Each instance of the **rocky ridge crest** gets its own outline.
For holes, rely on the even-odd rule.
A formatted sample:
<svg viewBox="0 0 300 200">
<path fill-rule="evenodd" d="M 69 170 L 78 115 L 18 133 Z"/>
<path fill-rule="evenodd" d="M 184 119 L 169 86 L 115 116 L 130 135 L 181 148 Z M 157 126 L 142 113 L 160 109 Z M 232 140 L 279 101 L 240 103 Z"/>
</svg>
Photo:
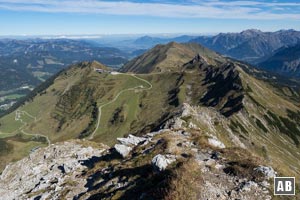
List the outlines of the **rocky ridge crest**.
<svg viewBox="0 0 300 200">
<path fill-rule="evenodd" d="M 110 149 L 106 146 L 78 140 L 61 143 L 38 149 L 22 160 L 7 166 L 0 177 L 0 195 L 6 199 L 95 199 L 129 198 L 133 199 L 164 198 L 174 197 L 176 191 L 173 187 L 175 182 L 180 185 L 183 178 L 191 176 L 197 181 L 185 186 L 191 189 L 191 198 L 204 199 L 226 199 L 230 198 L 249 199 L 271 199 L 270 190 L 270 179 L 277 174 L 271 167 L 265 166 L 263 162 L 239 146 L 244 146 L 238 143 L 234 145 L 221 140 L 220 136 L 211 132 L 207 132 L 199 128 L 199 122 L 210 124 L 212 119 L 216 117 L 217 112 L 212 110 L 204 115 L 200 108 L 184 104 L 181 114 L 168 121 L 159 131 L 149 133 L 143 136 L 136 136 L 130 135 L 124 138 L 118 138 L 119 143 Z M 118 145 L 122 145 L 127 150 L 126 155 L 118 149 Z M 220 115 L 221 123 L 225 123 L 226 118 Z M 175 175 L 180 172 L 183 176 Z"/>
</svg>

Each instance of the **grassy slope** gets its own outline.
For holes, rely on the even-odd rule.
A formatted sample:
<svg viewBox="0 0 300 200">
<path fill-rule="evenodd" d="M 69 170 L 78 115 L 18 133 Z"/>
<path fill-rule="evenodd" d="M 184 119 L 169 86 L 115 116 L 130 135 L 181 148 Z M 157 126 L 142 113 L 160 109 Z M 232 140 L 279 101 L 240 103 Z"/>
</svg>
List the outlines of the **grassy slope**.
<svg viewBox="0 0 300 200">
<path fill-rule="evenodd" d="M 265 82 L 261 81 L 250 76 L 240 69 L 244 88 L 247 88 L 246 92 L 246 96 L 244 100 L 245 109 L 237 115 L 231 118 L 236 123 L 234 132 L 239 132 L 240 139 L 252 150 L 269 161 L 272 165 L 278 168 L 280 172 L 286 175 L 300 177 L 300 159 L 299 146 L 297 146 L 295 142 L 290 136 L 286 134 L 287 131 L 280 130 L 277 125 L 268 121 L 267 118 L 271 118 L 270 113 L 271 111 L 274 116 L 286 118 L 295 124 L 298 124 L 298 130 L 300 127 L 296 119 L 288 119 L 287 113 L 287 109 L 291 110 L 296 112 L 300 110 L 299 106 L 296 105 L 283 94 L 277 93 L 278 89 Z M 286 129 L 287 127 L 281 122 L 282 126 Z M 294 131 L 292 134 L 297 135 Z M 297 136 L 300 140 L 300 135 Z"/>
<path fill-rule="evenodd" d="M 21 129 L 30 134 L 39 134 L 48 136 L 52 143 L 58 141 L 67 140 L 71 138 L 78 138 L 80 134 L 88 125 L 91 120 L 91 111 L 90 107 L 93 101 L 99 106 L 112 100 L 120 91 L 142 85 L 145 88 L 150 87 L 146 83 L 129 75 L 121 75 L 99 74 L 93 70 L 94 65 L 82 67 L 74 67 L 61 74 L 47 90 L 40 93 L 31 101 L 18 109 L 24 111 L 37 118 L 35 122 L 33 118 L 26 115 L 21 115 L 23 122 L 28 123 L 23 127 L 21 121 L 15 121 L 16 110 L 0 119 L 0 137 L 8 141 L 10 136 L 17 134 L 21 134 Z M 179 74 L 175 73 L 168 73 L 161 75 L 156 74 L 150 75 L 139 75 L 139 77 L 147 80 L 153 84 L 153 89 L 145 91 L 127 91 L 120 95 L 116 101 L 103 109 L 100 126 L 94 137 L 95 141 L 102 142 L 111 145 L 115 142 L 116 138 L 129 133 L 138 133 L 148 125 L 149 130 L 154 127 L 158 120 L 166 113 L 170 112 L 173 108 L 168 103 L 168 91 L 172 90 Z M 38 146 L 46 145 L 42 142 L 33 142 L 30 137 L 25 141 L 10 140 L 13 150 L 4 156 L 0 157 L 1 160 L 12 161 L 21 157 L 21 155 L 29 153 L 28 149 Z M 124 120 L 115 124 L 111 124 L 112 117 L 113 112 L 119 108 L 123 108 L 121 113 Z M 22 150 L 22 154 L 17 152 Z M 62 115 L 64 119 L 60 118 Z M 58 131 L 59 125 L 61 127 Z"/>
<path fill-rule="evenodd" d="M 102 117 L 100 127 L 95 136 L 95 140 L 100 142 L 104 142 L 108 144 L 113 144 L 117 136 L 119 137 L 129 133 L 134 133 L 138 132 L 147 125 L 155 123 L 164 113 L 170 112 L 167 104 L 168 98 L 168 91 L 171 90 L 178 75 L 177 73 L 168 73 L 159 75 L 158 74 L 150 75 L 140 75 L 138 76 L 149 81 L 154 87 L 150 90 L 140 92 L 136 91 L 128 91 L 121 95 L 116 102 L 102 109 Z M 114 111 L 119 108 L 123 109 L 120 115 L 123 118 L 123 122 L 116 122 L 114 125 L 110 122 L 113 117 Z"/>
</svg>

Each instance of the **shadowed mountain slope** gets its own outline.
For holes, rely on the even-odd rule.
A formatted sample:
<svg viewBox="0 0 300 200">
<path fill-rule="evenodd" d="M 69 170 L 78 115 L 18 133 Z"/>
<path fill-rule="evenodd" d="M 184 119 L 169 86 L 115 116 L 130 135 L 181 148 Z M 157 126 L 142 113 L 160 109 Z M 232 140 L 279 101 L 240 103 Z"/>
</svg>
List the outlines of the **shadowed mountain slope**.
<svg viewBox="0 0 300 200">
<path fill-rule="evenodd" d="M 300 77 L 300 43 L 294 46 L 284 47 L 280 49 L 271 56 L 266 59 L 262 62 L 257 65 L 263 69 L 274 72 L 284 75 L 292 77 Z"/>
</svg>

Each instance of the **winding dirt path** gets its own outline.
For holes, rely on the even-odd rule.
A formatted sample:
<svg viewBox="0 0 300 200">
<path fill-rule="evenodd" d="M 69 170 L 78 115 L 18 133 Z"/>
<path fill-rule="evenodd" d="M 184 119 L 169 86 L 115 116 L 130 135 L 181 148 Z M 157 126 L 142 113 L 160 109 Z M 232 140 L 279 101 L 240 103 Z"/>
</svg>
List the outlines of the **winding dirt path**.
<svg viewBox="0 0 300 200">
<path fill-rule="evenodd" d="M 136 86 L 132 88 L 125 89 L 121 91 L 116 95 L 114 99 L 98 107 L 98 115 L 97 124 L 95 129 L 89 138 L 90 140 L 92 139 L 99 128 L 101 120 L 102 108 L 109 105 L 113 103 L 118 99 L 120 95 L 128 91 L 138 90 L 142 91 L 151 90 L 153 87 L 153 85 L 148 81 L 142 78 L 138 77 L 134 74 L 119 73 L 115 73 L 111 75 L 120 75 L 131 76 L 147 84 L 150 87 L 144 88 L 144 86 L 142 85 Z M 40 134 L 27 133 L 24 129 L 24 128 L 27 124 L 28 123 L 24 122 L 21 116 L 22 115 L 26 115 L 31 118 L 36 122 L 37 120 L 38 119 L 34 116 L 25 111 L 20 110 L 16 110 L 15 115 L 15 121 L 20 121 L 23 125 L 17 130 L 19 130 L 25 135 L 39 137 L 47 138 L 46 139 L 49 147 L 51 143 L 51 142 L 48 136 Z"/>
<path fill-rule="evenodd" d="M 37 121 L 36 117 L 35 117 L 31 115 L 27 112 L 25 111 L 17 110 L 16 112 L 15 121 L 20 121 L 23 125 L 20 129 L 21 132 L 25 135 L 39 137 L 47 138 L 46 139 L 49 147 L 51 143 L 51 142 L 48 136 L 47 136 L 40 134 L 34 134 L 28 133 L 24 131 L 24 127 L 28 124 L 22 120 L 21 115 L 22 114 L 24 114 L 33 119 L 34 119 L 35 123 Z"/>
<path fill-rule="evenodd" d="M 142 90 L 140 91 L 151 90 L 153 88 L 152 84 L 148 81 L 139 77 L 138 77 L 133 74 L 120 73 L 116 73 L 112 75 L 124 75 L 131 76 L 141 81 L 146 83 L 150 87 L 145 88 L 141 85 L 131 88 L 125 89 L 121 91 L 116 95 L 114 99 L 98 107 L 98 117 L 97 124 L 95 129 L 89 138 L 89 140 L 93 139 L 95 134 L 99 128 L 101 120 L 101 118 L 102 108 L 108 105 L 109 105 L 117 100 L 121 94 L 125 92 L 134 90 L 138 89 Z"/>
</svg>

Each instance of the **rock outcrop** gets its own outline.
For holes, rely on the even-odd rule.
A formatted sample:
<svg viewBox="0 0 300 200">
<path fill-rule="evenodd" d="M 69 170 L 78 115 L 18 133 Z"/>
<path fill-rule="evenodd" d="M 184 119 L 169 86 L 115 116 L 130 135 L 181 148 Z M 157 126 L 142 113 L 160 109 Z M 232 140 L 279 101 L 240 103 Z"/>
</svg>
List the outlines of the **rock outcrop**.
<svg viewBox="0 0 300 200">
<path fill-rule="evenodd" d="M 272 178 L 276 177 L 277 171 L 276 173 L 272 167 L 264 166 L 260 166 L 256 168 L 255 171 L 263 173 L 263 175 L 269 179 Z"/>
<path fill-rule="evenodd" d="M 115 150 L 124 158 L 127 157 L 134 147 L 138 145 L 139 144 L 144 143 L 148 139 L 144 137 L 139 137 L 129 134 L 130 135 L 126 138 L 117 138 L 117 141 L 121 144 L 118 144 L 114 145 Z"/>
<path fill-rule="evenodd" d="M 126 138 L 117 138 L 118 142 L 122 143 L 121 144 L 129 146 L 134 145 L 134 146 L 138 145 L 138 144 L 143 142 L 147 140 L 146 138 L 133 136 L 134 135 L 128 134 L 130 135 Z"/>
<path fill-rule="evenodd" d="M 225 148 L 225 145 L 215 137 L 211 138 L 208 138 L 208 143 L 213 146 L 219 148 Z"/>
<path fill-rule="evenodd" d="M 88 189 L 85 188 L 86 180 L 78 178 L 87 167 L 84 163 L 95 157 L 99 157 L 104 153 L 107 147 L 103 145 L 96 149 L 89 146 L 85 146 L 81 144 L 81 141 L 71 141 L 52 145 L 46 148 L 41 148 L 30 154 L 30 156 L 7 166 L 0 176 L 0 193 L 1 199 L 11 200 L 12 199 L 59 199 L 63 196 L 67 199 L 72 198 L 81 193 L 86 191 Z"/>
<path fill-rule="evenodd" d="M 154 167 L 160 171 L 162 171 L 166 169 L 168 165 L 176 161 L 176 159 L 174 155 L 163 155 L 159 154 L 155 156 L 152 160 L 152 162 L 151 162 Z"/>
<path fill-rule="evenodd" d="M 116 144 L 114 147 L 119 154 L 124 158 L 127 157 L 132 149 L 132 148 L 122 144 Z"/>
</svg>

